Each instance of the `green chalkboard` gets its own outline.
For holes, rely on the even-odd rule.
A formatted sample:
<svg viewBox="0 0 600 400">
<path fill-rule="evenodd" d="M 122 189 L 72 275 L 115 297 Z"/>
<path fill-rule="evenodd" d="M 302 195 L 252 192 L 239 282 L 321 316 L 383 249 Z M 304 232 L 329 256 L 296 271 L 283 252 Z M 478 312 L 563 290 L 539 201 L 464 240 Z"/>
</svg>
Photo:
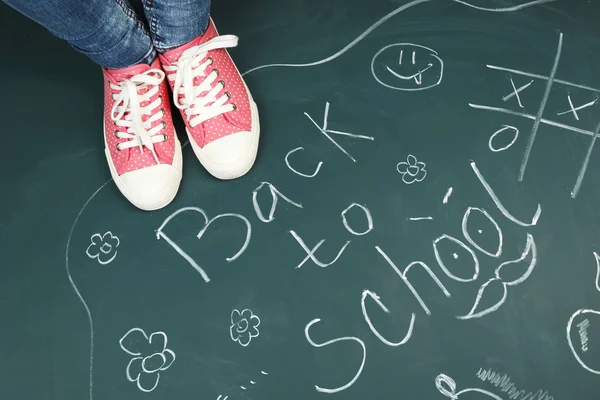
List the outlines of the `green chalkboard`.
<svg viewBox="0 0 600 400">
<path fill-rule="evenodd" d="M 178 197 L 168 207 L 154 212 L 138 211 L 119 194 L 106 168 L 101 131 L 102 81 L 98 67 L 38 26 L 3 5 L 0 14 L 3 52 L 0 99 L 2 129 L 0 224 L 0 399 L 180 399 L 327 399 L 594 400 L 600 398 L 600 214 L 600 155 L 594 146 L 600 127 L 600 3 L 581 0 L 534 1 L 516 0 L 342 0 L 250 1 L 214 0 L 212 15 L 221 33 L 238 34 L 241 43 L 231 51 L 258 105 L 262 129 L 258 160 L 248 175 L 233 181 L 216 181 L 199 165 L 190 147 L 184 147 L 184 176 Z"/>
</svg>

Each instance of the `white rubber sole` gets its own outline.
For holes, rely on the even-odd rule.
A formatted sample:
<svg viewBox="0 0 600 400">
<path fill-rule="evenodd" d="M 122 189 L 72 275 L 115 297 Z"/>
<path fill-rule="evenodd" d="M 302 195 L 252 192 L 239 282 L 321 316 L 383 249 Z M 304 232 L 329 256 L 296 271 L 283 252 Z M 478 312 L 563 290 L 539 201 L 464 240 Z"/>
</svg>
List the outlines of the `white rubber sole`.
<svg viewBox="0 0 600 400">
<path fill-rule="evenodd" d="M 182 177 L 182 151 L 180 141 L 175 133 L 175 152 L 173 160 L 172 167 L 178 172 L 178 176 L 174 179 L 167 180 L 162 187 L 157 190 L 152 194 L 143 196 L 135 193 L 130 190 L 118 174 L 111 158 L 105 140 L 105 153 L 108 163 L 111 175 L 116 185 L 120 191 L 133 205 L 142 210 L 147 211 L 152 211 L 163 208 L 173 201 L 179 189 Z"/>
<path fill-rule="evenodd" d="M 245 152 L 239 158 L 232 162 L 223 163 L 215 162 L 208 156 L 206 151 L 199 147 L 186 128 L 191 146 L 196 156 L 205 169 L 212 175 L 217 178 L 223 180 L 229 180 L 238 178 L 246 174 L 253 166 L 257 156 L 260 134 L 260 125 L 257 107 L 251 95 L 248 90 L 249 100 L 253 124 L 252 129 L 249 133 L 251 137 L 250 144 Z M 227 140 L 228 136 L 216 140 Z M 238 135 L 236 133 L 229 136 Z"/>
</svg>

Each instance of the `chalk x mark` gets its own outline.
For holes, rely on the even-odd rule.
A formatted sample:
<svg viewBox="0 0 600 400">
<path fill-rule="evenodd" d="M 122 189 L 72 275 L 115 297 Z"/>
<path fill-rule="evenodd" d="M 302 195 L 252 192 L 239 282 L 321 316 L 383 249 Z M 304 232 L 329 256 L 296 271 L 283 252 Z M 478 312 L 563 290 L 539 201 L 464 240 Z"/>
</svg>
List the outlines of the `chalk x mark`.
<svg viewBox="0 0 600 400">
<path fill-rule="evenodd" d="M 596 104 L 596 103 L 598 99 L 596 99 L 592 101 L 577 107 L 574 107 L 573 103 L 571 99 L 570 95 L 567 96 L 570 107 L 570 109 L 566 111 L 557 113 L 558 116 L 563 115 L 569 113 L 573 113 L 574 118 L 579 121 L 580 120 L 579 116 L 577 112 L 581 110 Z"/>
<path fill-rule="evenodd" d="M 517 89 L 511 76 L 510 79 L 511 84 L 513 88 L 513 92 L 503 97 L 503 101 L 507 101 L 511 98 L 516 96 L 520 108 L 524 108 L 521 101 L 519 93 L 530 86 L 534 81 L 532 80 L 528 83 L 522 86 Z"/>
</svg>

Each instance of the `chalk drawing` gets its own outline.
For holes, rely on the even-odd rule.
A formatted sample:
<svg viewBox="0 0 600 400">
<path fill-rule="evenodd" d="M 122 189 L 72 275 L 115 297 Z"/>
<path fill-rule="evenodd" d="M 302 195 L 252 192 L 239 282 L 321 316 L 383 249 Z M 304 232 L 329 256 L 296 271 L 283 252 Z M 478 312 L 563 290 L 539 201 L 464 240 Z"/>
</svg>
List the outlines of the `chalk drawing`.
<svg viewBox="0 0 600 400">
<path fill-rule="evenodd" d="M 503 234 L 498 224 L 485 209 L 478 208 L 474 207 L 469 207 L 464 214 L 461 227 L 462 228 L 462 232 L 467 241 L 475 248 L 488 256 L 497 258 L 502 254 L 503 240 Z M 496 235 L 498 239 L 498 244 L 497 249 L 493 252 L 488 251 L 478 244 L 472 237 L 469 231 L 468 226 L 468 221 L 470 216 L 473 211 L 482 215 L 488 220 L 490 221 L 496 232 Z"/>
<path fill-rule="evenodd" d="M 414 0 L 398 7 L 378 20 L 357 37 L 340 50 L 330 56 L 313 62 L 303 63 L 282 63 L 261 65 L 250 69 L 242 74 L 242 76 L 262 69 L 278 67 L 309 67 L 323 64 L 335 60 L 352 48 L 372 32 L 390 19 L 400 13 L 417 5 L 434 1 L 432 0 Z M 554 2 L 556 0 L 539 0 L 531 1 L 520 4 L 514 6 L 493 8 L 477 6 L 465 1 L 457 0 L 450 0 L 456 3 L 482 11 L 495 12 L 513 12 L 537 5 Z"/>
<path fill-rule="evenodd" d="M 590 323 L 588 319 L 584 319 L 583 321 L 578 324 L 577 325 L 579 335 L 581 343 L 581 348 L 583 352 L 587 352 L 588 350 L 588 333 L 587 331 L 590 326 Z"/>
<path fill-rule="evenodd" d="M 359 139 L 369 140 L 373 141 L 375 137 L 361 135 L 340 131 L 328 129 L 328 120 L 330 103 L 326 102 L 324 114 L 323 126 L 319 126 L 315 121 L 308 113 L 304 112 L 304 114 L 326 138 L 355 163 L 356 159 L 351 155 L 329 135 L 332 134 L 354 138 Z"/>
<path fill-rule="evenodd" d="M 409 154 L 406 159 L 406 161 L 403 161 L 397 164 L 396 168 L 398 172 L 402 175 L 402 179 L 405 184 L 412 184 L 416 182 L 420 182 L 424 180 L 427 174 L 426 168 L 426 164 L 417 160 L 416 157 L 411 154 Z"/>
<path fill-rule="evenodd" d="M 410 43 L 394 43 L 381 48 L 373 57 L 371 63 L 371 72 L 375 80 L 380 84 L 391 89 L 405 91 L 419 91 L 428 89 L 436 86 L 440 84 L 443 78 L 444 64 L 442 60 L 435 51 L 427 47 Z M 402 64 L 402 55 L 404 51 L 412 53 L 412 63 L 406 68 L 406 63 Z M 384 60 L 391 58 L 391 53 L 400 55 L 397 65 L 390 67 Z M 432 81 L 427 84 L 423 85 L 423 73 L 427 79 L 428 76 L 433 78 L 425 81 Z M 416 65 L 417 53 L 420 62 Z M 384 68 L 375 68 L 379 64 Z M 409 71 L 407 76 L 404 71 Z M 404 74 L 399 73 L 398 71 L 404 72 Z"/>
<path fill-rule="evenodd" d="M 176 216 L 182 213 L 190 211 L 198 213 L 203 216 L 205 223 L 204 227 L 197 233 L 197 238 L 200 240 L 210 225 L 215 221 L 222 218 L 227 218 L 240 219 L 245 223 L 246 233 L 245 240 L 239 251 L 230 257 L 226 258 L 226 261 L 230 262 L 236 260 L 246 250 L 251 238 L 251 225 L 247 218 L 240 214 L 228 213 L 224 214 L 220 214 L 210 219 L 205 211 L 197 207 L 185 207 L 176 211 L 169 216 L 165 220 L 156 231 L 156 236 L 157 240 L 163 239 L 180 255 L 197 271 L 198 271 L 207 284 L 210 280 L 203 268 L 190 256 L 173 241 L 163 230 L 166 225 Z"/>
<path fill-rule="evenodd" d="M 341 337 L 330 340 L 319 344 L 313 341 L 309 335 L 309 331 L 310 327 L 316 323 L 321 321 L 320 317 L 312 320 L 306 325 L 305 330 L 305 336 L 308 342 L 313 346 L 318 348 L 323 347 L 342 341 L 352 341 L 356 342 L 361 346 L 363 355 L 361 364 L 357 372 L 353 378 L 346 384 L 340 387 L 334 388 L 333 389 L 325 388 L 315 385 L 315 389 L 319 392 L 326 393 L 334 393 L 342 391 L 348 388 L 354 384 L 361 374 L 366 360 L 366 347 L 363 341 L 356 337 Z"/>
<path fill-rule="evenodd" d="M 474 281 L 478 278 L 480 270 L 479 269 L 479 261 L 474 251 L 464 243 L 458 239 L 446 234 L 444 234 L 438 238 L 433 241 L 433 245 L 435 257 L 440 267 L 448 277 L 456 281 L 461 282 L 470 282 Z M 456 244 L 468 252 L 469 256 L 470 254 L 474 270 L 473 276 L 469 278 L 462 278 L 457 276 L 450 272 L 443 261 L 438 248 L 439 243 L 446 240 Z M 460 257 L 454 252 L 454 259 L 458 259 Z M 467 264 L 471 264 L 468 260 Z"/>
<path fill-rule="evenodd" d="M 126 368 L 126 376 L 129 382 L 135 382 L 140 390 L 144 392 L 151 392 L 158 386 L 160 378 L 160 372 L 165 371 L 172 365 L 176 358 L 175 352 L 167 348 L 167 335 L 160 331 L 152 333 L 149 338 L 142 328 L 131 328 L 119 341 L 121 349 L 130 355 L 134 356 L 129 362 Z M 156 349 L 142 354 L 141 349 L 146 349 L 149 347 Z"/>
<path fill-rule="evenodd" d="M 531 226 L 536 225 L 538 221 L 542 211 L 540 203 L 537 207 L 536 211 L 531 221 L 532 222 L 524 222 L 514 217 L 503 205 L 500 201 L 491 187 L 487 182 L 479 170 L 475 162 L 471 162 L 471 166 L 476 175 L 480 182 L 494 202 L 496 206 L 506 218 L 520 226 L 527 227 Z"/>
<path fill-rule="evenodd" d="M 433 217 L 429 216 L 424 216 L 426 217 L 412 217 L 406 218 L 411 221 L 429 220 L 433 220 Z"/>
<path fill-rule="evenodd" d="M 453 189 L 452 187 L 449 187 L 443 199 L 443 204 L 447 204 L 450 197 L 452 195 Z"/>
<path fill-rule="evenodd" d="M 390 313 L 386 306 L 381 302 L 380 298 L 377 294 L 373 292 L 368 290 L 364 290 L 361 299 L 361 307 L 364 319 L 367 323 L 373 334 L 385 344 L 389 346 L 395 347 L 400 346 L 408 342 L 412 335 L 415 319 L 415 313 L 412 313 L 411 320 L 409 325 L 408 330 L 403 339 L 399 342 L 391 342 L 384 338 L 377 330 L 373 325 L 368 315 L 366 308 L 365 301 L 368 296 L 386 313 Z"/>
<path fill-rule="evenodd" d="M 341 215 L 344 226 L 351 234 L 359 236 L 365 235 L 373 230 L 373 221 L 372 216 L 368 208 L 362 205 L 356 203 L 352 203 L 352 204 L 342 211 Z M 362 232 L 358 232 L 351 228 L 348 222 L 346 217 L 346 213 L 354 207 L 356 207 L 362 210 L 365 215 L 367 222 L 367 229 Z"/>
<path fill-rule="evenodd" d="M 253 338 L 259 336 L 259 332 L 258 328 L 260 324 L 260 319 L 258 316 L 254 315 L 252 311 L 248 309 L 241 311 L 234 309 L 231 314 L 230 336 L 233 341 L 238 343 L 244 347 L 248 346 Z"/>
<path fill-rule="evenodd" d="M 537 250 L 535 241 L 532 235 L 527 233 L 527 242 L 524 250 L 520 257 L 514 260 L 504 262 L 497 267 L 495 271 L 495 276 L 483 284 L 478 291 L 476 299 L 472 308 L 468 314 L 463 316 L 457 316 L 456 318 L 463 320 L 478 318 L 495 311 L 503 305 L 507 297 L 508 292 L 507 287 L 517 285 L 525 281 L 531 274 L 537 263 Z M 501 298 L 492 305 L 479 311 L 479 306 L 486 289 L 491 283 L 495 286 L 501 285 L 502 293 Z M 513 270 L 514 265 L 520 265 L 531 254 L 531 260 L 525 269 L 524 273 L 516 279 L 502 279 L 501 272 L 508 267 Z"/>
<path fill-rule="evenodd" d="M 491 151 L 496 152 L 500 152 L 505 150 L 511 147 L 515 143 L 518 138 L 519 130 L 515 127 L 507 125 L 503 125 L 503 127 L 492 134 L 488 142 L 488 146 Z M 495 147 L 493 144 L 495 138 L 500 134 L 511 131 L 513 132 L 513 138 L 509 143 L 502 147 Z"/>
<path fill-rule="evenodd" d="M 513 92 L 503 97 L 503 101 L 508 101 L 511 97 L 516 97 L 518 104 L 520 108 L 524 108 L 524 106 L 522 105 L 519 93 L 530 86 L 534 81 L 532 80 L 528 83 L 522 86 L 517 89 L 511 76 L 510 81 L 512 86 Z"/>
<path fill-rule="evenodd" d="M 483 394 L 487 398 L 491 398 L 495 400 L 504 400 L 498 396 L 491 392 L 482 389 L 476 388 L 469 388 L 456 392 L 456 384 L 454 380 L 450 377 L 444 374 L 440 374 L 435 378 L 435 383 L 436 387 L 440 393 L 449 398 L 454 400 L 458 400 L 460 395 L 465 393 L 472 392 L 477 392 Z"/>
<path fill-rule="evenodd" d="M 346 248 L 352 241 L 347 241 L 339 251 L 335 258 L 330 263 L 325 263 L 317 259 L 315 253 L 318 248 L 325 242 L 325 238 L 321 240 L 310 250 L 301 237 L 294 231 L 290 229 L 289 233 L 293 236 L 306 253 L 306 256 L 295 269 L 301 268 L 308 260 L 312 261 L 317 265 L 322 268 L 328 267 L 336 262 L 341 256 Z"/>
<path fill-rule="evenodd" d="M 451 298 L 451 294 L 437 277 L 425 263 L 421 261 L 413 261 L 402 271 L 397 267 L 389 257 L 379 246 L 375 246 L 376 249 L 403 281 L 407 286 L 428 316 L 432 314 L 410 281 L 407 276 L 408 273 L 413 266 L 419 266 L 425 270 L 442 291 L 447 298 Z"/>
<path fill-rule="evenodd" d="M 597 98 L 592 101 L 577 107 L 574 106 L 571 98 L 569 94 L 567 97 L 570 108 L 569 110 L 562 112 L 558 112 L 557 115 L 563 115 L 568 113 L 572 113 L 574 118 L 579 121 L 580 119 L 578 114 L 577 111 L 584 109 L 593 105 L 597 103 L 598 99 Z"/>
<path fill-rule="evenodd" d="M 528 392 L 518 389 L 507 374 L 502 374 L 491 369 L 486 369 L 480 368 L 476 374 L 477 378 L 484 382 L 489 382 L 502 392 L 507 394 L 509 400 L 554 400 L 553 396 L 550 396 L 547 391 L 543 391 L 540 389 L 535 392 Z"/>
<path fill-rule="evenodd" d="M 90 239 L 91 243 L 86 250 L 86 255 L 90 258 L 95 259 L 102 265 L 106 265 L 112 262 L 117 257 L 117 249 L 120 243 L 120 239 L 109 231 L 101 235 L 98 233 L 93 234 Z"/>
<path fill-rule="evenodd" d="M 579 364 L 586 370 L 594 374 L 600 375 L 600 370 L 591 368 L 583 361 L 578 353 L 574 347 L 571 338 L 571 330 L 574 319 L 580 315 L 587 315 L 587 314 L 600 316 L 600 311 L 589 309 L 580 309 L 573 314 L 570 318 L 567 324 L 566 331 L 567 341 L 573 355 Z"/>
<path fill-rule="evenodd" d="M 596 274 L 595 285 L 596 289 L 600 292 L 600 256 L 598 253 L 594 252 L 593 251 L 594 258 L 595 256 L 596 266 Z"/>
<path fill-rule="evenodd" d="M 299 208 L 303 208 L 302 204 L 293 201 L 284 195 L 278 190 L 269 182 L 261 182 L 261 184 L 254 190 L 252 194 L 252 198 L 253 206 L 257 216 L 262 222 L 269 223 L 275 219 L 274 214 L 277 206 L 278 198 L 281 198 L 290 204 L 294 206 Z M 268 217 L 265 217 L 258 203 L 258 198 L 257 200 L 258 192 L 266 185 L 269 189 L 271 196 L 272 202 Z"/>
<path fill-rule="evenodd" d="M 312 174 L 307 174 L 299 172 L 299 171 L 292 167 L 289 161 L 289 156 L 294 153 L 301 150 L 305 150 L 304 149 L 303 147 L 298 147 L 288 152 L 285 157 L 285 162 L 288 168 L 293 172 L 300 176 L 308 178 L 312 178 L 316 176 L 318 174 L 323 163 L 322 161 L 319 162 L 315 170 Z"/>
</svg>

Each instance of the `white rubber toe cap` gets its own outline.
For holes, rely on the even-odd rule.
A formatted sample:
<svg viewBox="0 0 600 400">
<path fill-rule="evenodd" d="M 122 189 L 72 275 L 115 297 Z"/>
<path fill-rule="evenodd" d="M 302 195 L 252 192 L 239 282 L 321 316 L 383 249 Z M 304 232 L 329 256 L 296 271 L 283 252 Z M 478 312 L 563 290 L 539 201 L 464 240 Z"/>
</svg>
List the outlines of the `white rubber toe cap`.
<svg viewBox="0 0 600 400">
<path fill-rule="evenodd" d="M 209 143 L 202 148 L 198 147 L 192 139 L 192 146 L 196 155 L 201 163 L 213 176 L 224 180 L 237 178 L 247 173 L 253 165 L 257 155 L 259 136 L 258 132 L 241 131 L 218 139 Z"/>
<path fill-rule="evenodd" d="M 174 198 L 179 188 L 181 177 L 181 173 L 176 167 L 166 164 L 159 164 L 126 173 L 118 177 L 117 185 L 126 198 L 138 208 L 149 211 L 159 209 L 170 203 Z"/>
</svg>

